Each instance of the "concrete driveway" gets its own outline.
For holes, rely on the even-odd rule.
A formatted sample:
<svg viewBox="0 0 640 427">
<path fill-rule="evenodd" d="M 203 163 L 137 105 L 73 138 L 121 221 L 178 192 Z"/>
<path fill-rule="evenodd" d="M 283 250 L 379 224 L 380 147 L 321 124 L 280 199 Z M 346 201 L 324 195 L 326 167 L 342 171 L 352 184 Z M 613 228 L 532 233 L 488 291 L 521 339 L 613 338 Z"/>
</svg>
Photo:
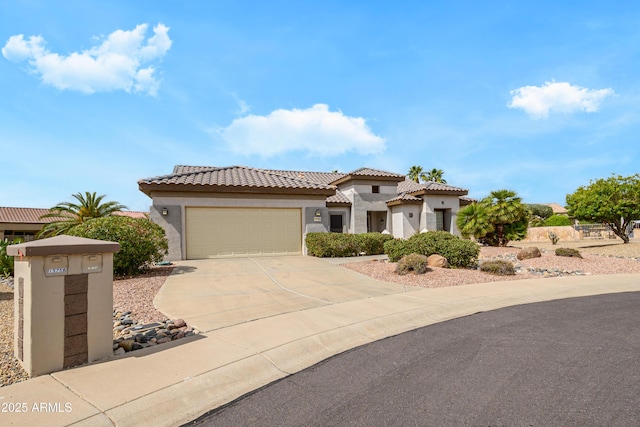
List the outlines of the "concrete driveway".
<svg viewBox="0 0 640 427">
<path fill-rule="evenodd" d="M 190 325 L 206 332 L 245 322 L 328 305 L 398 293 L 415 292 L 418 288 L 379 281 L 335 265 L 325 260 L 306 256 L 275 256 L 200 260 L 180 262 L 154 299 L 154 304 L 158 309 L 172 318 L 182 318 Z"/>
</svg>

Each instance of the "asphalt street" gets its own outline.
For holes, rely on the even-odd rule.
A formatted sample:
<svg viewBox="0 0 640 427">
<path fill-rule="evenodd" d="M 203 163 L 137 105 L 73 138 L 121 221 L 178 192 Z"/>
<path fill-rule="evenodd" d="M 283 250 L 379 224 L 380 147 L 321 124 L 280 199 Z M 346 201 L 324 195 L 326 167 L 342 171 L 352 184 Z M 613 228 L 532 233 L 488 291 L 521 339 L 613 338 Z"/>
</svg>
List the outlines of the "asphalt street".
<svg viewBox="0 0 640 427">
<path fill-rule="evenodd" d="M 620 293 L 516 306 L 448 321 L 375 342 L 336 356 L 310 368 L 272 384 L 209 413 L 189 425 L 212 426 L 550 426 L 640 426 L 640 293 Z"/>
</svg>

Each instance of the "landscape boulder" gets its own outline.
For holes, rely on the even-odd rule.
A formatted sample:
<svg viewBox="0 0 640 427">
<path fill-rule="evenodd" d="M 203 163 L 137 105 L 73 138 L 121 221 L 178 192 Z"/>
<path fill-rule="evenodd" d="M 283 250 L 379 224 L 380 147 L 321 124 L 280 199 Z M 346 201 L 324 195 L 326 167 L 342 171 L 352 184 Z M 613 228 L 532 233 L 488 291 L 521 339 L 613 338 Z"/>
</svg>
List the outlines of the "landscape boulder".
<svg viewBox="0 0 640 427">
<path fill-rule="evenodd" d="M 449 264 L 447 259 L 444 257 L 440 255 L 436 254 L 431 254 L 427 259 L 427 265 L 430 267 L 445 268 L 449 268 Z"/>
<path fill-rule="evenodd" d="M 528 247 L 519 251 L 516 256 L 518 260 L 522 260 L 540 257 L 542 256 L 540 250 L 536 247 Z"/>
</svg>

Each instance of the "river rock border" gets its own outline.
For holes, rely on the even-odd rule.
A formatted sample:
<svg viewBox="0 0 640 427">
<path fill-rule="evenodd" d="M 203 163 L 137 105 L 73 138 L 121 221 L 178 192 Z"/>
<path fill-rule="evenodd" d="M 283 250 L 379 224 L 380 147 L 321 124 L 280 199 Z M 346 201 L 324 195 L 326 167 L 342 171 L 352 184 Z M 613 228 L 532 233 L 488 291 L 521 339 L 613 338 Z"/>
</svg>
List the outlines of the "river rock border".
<svg viewBox="0 0 640 427">
<path fill-rule="evenodd" d="M 131 311 L 121 312 L 113 310 L 113 350 L 114 356 L 170 342 L 200 333 L 199 331 L 187 325 L 183 319 L 166 320 L 162 322 L 157 322 L 146 324 L 138 322 L 131 318 Z"/>
<path fill-rule="evenodd" d="M 503 260 L 513 264 L 516 274 L 530 274 L 545 277 L 581 276 L 592 274 L 581 270 L 565 270 L 554 268 L 545 268 L 525 267 L 518 259 L 516 253 L 508 253 L 506 254 L 499 255 L 480 261 L 482 262 L 494 260 Z M 543 249 L 541 252 L 545 253 L 549 251 Z M 478 264 L 478 269 L 480 269 Z"/>
</svg>

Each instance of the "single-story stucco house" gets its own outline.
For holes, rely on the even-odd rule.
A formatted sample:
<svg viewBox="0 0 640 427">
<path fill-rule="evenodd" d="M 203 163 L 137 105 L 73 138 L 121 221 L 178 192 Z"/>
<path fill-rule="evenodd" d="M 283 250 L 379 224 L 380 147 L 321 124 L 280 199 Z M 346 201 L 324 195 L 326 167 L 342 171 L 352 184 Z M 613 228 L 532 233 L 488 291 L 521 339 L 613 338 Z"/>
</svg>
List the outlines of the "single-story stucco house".
<svg viewBox="0 0 640 427">
<path fill-rule="evenodd" d="M 417 232 L 443 229 L 457 235 L 456 216 L 461 206 L 471 203 L 466 189 L 434 182 L 417 183 L 400 174 L 368 168 L 361 168 L 348 173 L 271 170 L 241 166 L 217 167 L 178 165 L 169 175 L 147 178 L 138 181 L 139 189 L 151 198 L 150 219 L 164 228 L 169 242 L 168 260 L 202 259 L 214 257 L 305 253 L 304 239 L 307 232 L 361 233 L 368 232 L 390 233 L 399 238 L 407 238 Z"/>
<path fill-rule="evenodd" d="M 0 207 L 0 241 L 20 239 L 26 242 L 35 240 L 37 234 L 41 231 L 45 224 L 56 221 L 62 218 L 47 218 L 41 219 L 42 216 L 50 213 L 50 209 L 40 208 L 12 207 Z M 144 218 L 149 216 L 144 212 L 123 211 L 119 212 L 115 212 L 114 215 L 128 216 L 135 218 Z"/>
</svg>

